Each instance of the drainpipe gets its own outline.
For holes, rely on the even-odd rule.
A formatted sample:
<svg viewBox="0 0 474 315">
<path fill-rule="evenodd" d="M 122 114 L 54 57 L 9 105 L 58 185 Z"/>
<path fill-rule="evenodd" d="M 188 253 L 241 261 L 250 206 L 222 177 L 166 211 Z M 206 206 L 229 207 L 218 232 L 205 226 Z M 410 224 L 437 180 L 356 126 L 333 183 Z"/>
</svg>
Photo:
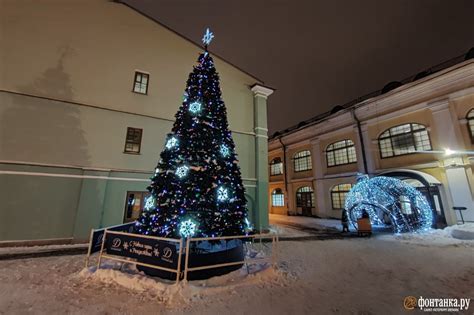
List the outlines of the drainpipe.
<svg viewBox="0 0 474 315">
<path fill-rule="evenodd" d="M 353 119 L 356 121 L 358 130 L 360 145 L 361 143 L 361 147 L 363 162 L 364 170 L 365 174 L 368 174 L 368 170 L 367 163 L 365 148 L 363 137 L 362 135 L 361 124 L 360 120 L 357 117 L 355 113 L 355 109 L 352 109 L 351 112 Z"/>
<path fill-rule="evenodd" d="M 284 175 L 285 193 L 288 193 L 287 184 L 287 177 L 286 160 L 286 147 L 283 143 L 281 139 L 281 137 L 278 138 L 282 146 L 283 150 L 283 161 Z"/>
</svg>

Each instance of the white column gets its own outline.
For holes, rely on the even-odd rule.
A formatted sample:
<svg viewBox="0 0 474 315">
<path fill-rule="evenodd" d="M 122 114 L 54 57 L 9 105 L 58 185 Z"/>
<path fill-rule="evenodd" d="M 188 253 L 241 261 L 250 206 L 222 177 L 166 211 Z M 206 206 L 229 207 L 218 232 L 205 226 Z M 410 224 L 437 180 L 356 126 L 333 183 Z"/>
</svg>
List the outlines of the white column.
<svg viewBox="0 0 474 315">
<path fill-rule="evenodd" d="M 448 223 L 455 223 L 450 221 L 450 217 L 456 216 L 458 221 L 461 219 L 458 211 L 452 210 L 453 206 L 468 208 L 463 213 L 464 220 L 469 221 L 474 221 L 474 210 L 472 194 L 465 168 L 471 166 L 464 164 L 462 155 L 456 156 L 446 157 L 443 161 L 448 186 L 445 190 L 450 194 L 450 198 L 444 202 L 444 208 Z M 453 150 L 464 150 L 461 133 L 457 119 L 450 109 L 449 100 L 442 100 L 437 102 L 429 104 L 434 123 L 432 137 L 436 139 L 438 147 L 432 149 L 439 150 L 449 148 Z"/>
<path fill-rule="evenodd" d="M 254 94 L 254 120 L 255 142 L 255 158 L 257 186 L 256 189 L 256 210 L 253 218 L 254 224 L 259 230 L 263 230 L 267 229 L 269 224 L 268 207 L 268 187 L 269 183 L 268 166 L 268 150 L 267 107 L 267 97 L 273 93 L 272 89 L 257 84 L 251 87 L 251 90 Z"/>
</svg>

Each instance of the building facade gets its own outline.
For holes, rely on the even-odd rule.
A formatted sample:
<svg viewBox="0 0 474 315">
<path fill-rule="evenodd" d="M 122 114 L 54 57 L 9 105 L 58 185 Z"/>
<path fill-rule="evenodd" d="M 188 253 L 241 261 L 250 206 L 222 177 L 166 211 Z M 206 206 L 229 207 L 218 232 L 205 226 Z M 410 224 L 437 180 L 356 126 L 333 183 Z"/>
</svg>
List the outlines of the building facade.
<svg viewBox="0 0 474 315">
<path fill-rule="evenodd" d="M 461 221 L 460 213 L 452 207 L 466 207 L 462 214 L 465 221 L 474 221 L 473 193 L 474 189 L 473 167 L 474 163 L 474 61 L 471 48 L 470 53 L 456 59 L 454 64 L 419 74 L 407 82 L 393 82 L 367 99 L 354 102 L 348 106 L 337 106 L 331 113 L 326 113 L 281 132 L 277 132 L 269 141 L 269 212 L 277 214 L 304 215 L 332 218 L 340 218 L 347 193 L 355 183 L 357 172 L 372 176 L 381 175 L 396 177 L 414 186 L 426 197 L 435 213 L 438 226 L 455 224 Z"/>
<path fill-rule="evenodd" d="M 152 19 L 118 1 L 94 0 L 60 2 L 46 0 L 42 1 L 2 1 L 0 13 L 0 36 L 2 44 L 0 51 L 0 196 L 3 201 L 0 206 L 0 242 L 41 240 L 47 242 L 78 242 L 88 239 L 90 229 L 113 225 L 134 220 L 142 210 L 151 176 L 163 147 L 166 134 L 171 130 L 175 114 L 181 104 L 187 78 L 202 48 Z M 236 145 L 252 223 L 259 229 L 268 226 L 267 195 L 268 185 L 266 99 L 273 91 L 263 86 L 261 81 L 218 57 L 213 57 L 220 75 L 224 102 L 227 106 L 229 123 Z"/>
</svg>

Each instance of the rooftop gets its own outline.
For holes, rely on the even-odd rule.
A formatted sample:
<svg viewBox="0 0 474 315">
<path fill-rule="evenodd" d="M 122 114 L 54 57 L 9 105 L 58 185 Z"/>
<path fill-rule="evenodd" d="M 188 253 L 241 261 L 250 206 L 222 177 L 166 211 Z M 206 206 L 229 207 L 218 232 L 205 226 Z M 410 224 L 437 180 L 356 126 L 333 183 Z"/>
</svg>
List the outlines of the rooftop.
<svg viewBox="0 0 474 315">
<path fill-rule="evenodd" d="M 334 106 L 331 110 L 315 116 L 309 119 L 302 121 L 295 125 L 283 130 L 275 132 L 269 139 L 270 140 L 292 133 L 303 128 L 317 123 L 324 120 L 342 110 L 355 107 L 367 100 L 373 98 L 380 96 L 405 84 L 417 81 L 428 76 L 463 62 L 470 59 L 474 59 L 474 46 L 467 53 L 450 59 L 404 79 L 400 81 L 392 81 L 386 84 L 383 88 L 356 98 L 344 104 Z"/>
</svg>

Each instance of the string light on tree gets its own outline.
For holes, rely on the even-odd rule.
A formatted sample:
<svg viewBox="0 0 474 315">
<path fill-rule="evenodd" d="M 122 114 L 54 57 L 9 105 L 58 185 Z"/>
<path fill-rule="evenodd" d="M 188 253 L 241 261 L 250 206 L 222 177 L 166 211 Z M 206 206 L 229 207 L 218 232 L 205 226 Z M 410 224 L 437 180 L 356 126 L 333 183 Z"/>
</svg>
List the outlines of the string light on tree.
<svg viewBox="0 0 474 315">
<path fill-rule="evenodd" d="M 176 169 L 176 175 L 180 178 L 182 178 L 186 176 L 189 170 L 189 167 L 185 166 L 181 166 Z"/>
<path fill-rule="evenodd" d="M 188 236 L 194 229 L 195 237 L 240 235 L 245 232 L 247 212 L 245 192 L 231 134 L 228 123 L 225 104 L 222 99 L 219 78 L 212 57 L 207 48 L 214 36 L 210 30 L 206 30 L 203 41 L 207 49 L 201 53 L 187 81 L 181 106 L 176 114 L 172 129 L 166 140 L 149 189 L 154 198 L 154 207 L 141 213 L 136 225 L 138 233 L 163 237 L 178 238 L 182 236 L 181 230 Z"/>
<path fill-rule="evenodd" d="M 187 220 L 182 222 L 181 221 L 179 228 L 179 232 L 182 237 L 187 238 L 191 236 L 191 237 L 195 235 L 197 225 L 190 219 Z"/>
</svg>

